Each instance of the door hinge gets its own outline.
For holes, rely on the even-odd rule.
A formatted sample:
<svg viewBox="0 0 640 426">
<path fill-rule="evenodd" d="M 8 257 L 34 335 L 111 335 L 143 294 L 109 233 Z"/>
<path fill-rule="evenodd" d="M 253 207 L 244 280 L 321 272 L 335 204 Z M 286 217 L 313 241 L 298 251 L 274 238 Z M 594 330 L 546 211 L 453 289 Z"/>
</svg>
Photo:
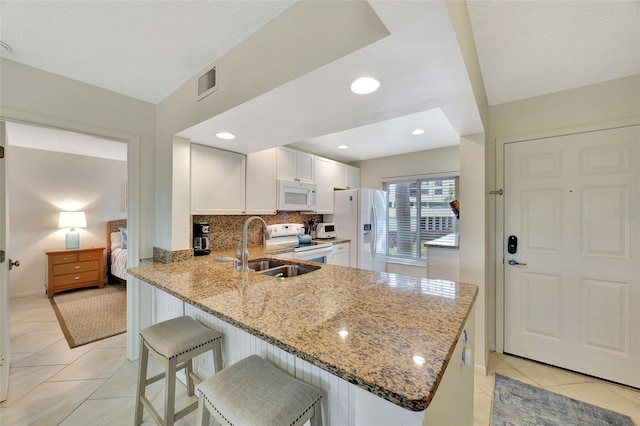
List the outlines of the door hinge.
<svg viewBox="0 0 640 426">
<path fill-rule="evenodd" d="M 5 252 L 4 250 L 0 250 L 0 263 L 3 263 L 5 260 Z"/>
<path fill-rule="evenodd" d="M 2 146 L 0 146 L 0 159 L 4 159 L 5 155 L 5 148 Z"/>
</svg>

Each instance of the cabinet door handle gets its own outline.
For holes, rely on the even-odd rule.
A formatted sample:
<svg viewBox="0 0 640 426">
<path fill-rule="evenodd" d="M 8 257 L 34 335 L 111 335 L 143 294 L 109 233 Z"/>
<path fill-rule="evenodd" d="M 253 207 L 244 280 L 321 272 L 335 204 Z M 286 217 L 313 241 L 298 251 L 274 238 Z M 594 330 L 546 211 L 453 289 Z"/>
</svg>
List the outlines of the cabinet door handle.
<svg viewBox="0 0 640 426">
<path fill-rule="evenodd" d="M 77 265 L 73 268 L 77 270 L 81 268 L 81 266 Z"/>
<path fill-rule="evenodd" d="M 64 257 L 63 260 L 65 260 L 65 261 L 69 259 L 66 257 Z"/>
<path fill-rule="evenodd" d="M 80 276 L 76 276 L 75 278 L 74 276 L 74 280 L 78 280 L 82 278 Z"/>
</svg>

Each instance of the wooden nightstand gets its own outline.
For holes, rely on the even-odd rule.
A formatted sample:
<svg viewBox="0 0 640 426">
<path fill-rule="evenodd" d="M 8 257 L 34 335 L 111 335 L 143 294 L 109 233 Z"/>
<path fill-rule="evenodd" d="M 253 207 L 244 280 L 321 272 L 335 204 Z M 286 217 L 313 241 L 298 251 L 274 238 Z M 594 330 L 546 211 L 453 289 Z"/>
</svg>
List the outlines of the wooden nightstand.
<svg viewBox="0 0 640 426">
<path fill-rule="evenodd" d="M 106 247 L 86 247 L 75 249 L 65 249 L 45 250 L 44 252 L 47 256 L 47 266 L 46 289 L 48 298 L 52 298 L 55 293 L 62 291 L 84 287 L 97 286 L 100 288 L 104 288 L 104 269 L 103 252 Z"/>
</svg>

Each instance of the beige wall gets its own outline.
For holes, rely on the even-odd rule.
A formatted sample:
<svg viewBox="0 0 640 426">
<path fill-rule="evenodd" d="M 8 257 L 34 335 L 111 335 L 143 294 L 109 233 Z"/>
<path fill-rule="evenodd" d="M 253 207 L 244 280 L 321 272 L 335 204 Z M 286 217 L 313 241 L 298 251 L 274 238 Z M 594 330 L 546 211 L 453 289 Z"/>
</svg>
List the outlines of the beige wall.
<svg viewBox="0 0 640 426">
<path fill-rule="evenodd" d="M 435 173 L 458 172 L 460 168 L 459 157 L 459 146 L 450 147 L 428 150 L 406 154 L 385 157 L 351 163 L 351 164 L 360 168 L 360 185 L 365 188 L 382 189 L 382 182 L 384 178 L 393 177 L 422 175 Z"/>
<path fill-rule="evenodd" d="M 584 129 L 590 126 L 601 126 L 614 121 L 634 117 L 640 120 L 640 74 L 598 84 L 490 107 L 486 155 L 487 179 L 487 190 L 497 189 L 496 178 L 497 157 L 502 155 L 504 139 L 508 137 L 536 138 L 544 132 L 547 136 L 566 133 L 566 128 Z M 496 331 L 496 296 L 496 281 L 501 279 L 502 264 L 496 260 L 502 257 L 496 255 L 496 246 L 502 247 L 500 226 L 495 225 L 496 215 L 501 207 L 499 196 L 489 196 L 487 203 L 489 207 L 488 222 L 489 248 L 487 290 L 488 305 L 487 312 L 489 317 L 488 332 L 489 343 L 496 344 L 497 333 L 501 336 L 503 332 L 501 328 Z"/>
<path fill-rule="evenodd" d="M 482 160 L 485 156 L 485 134 L 479 134 L 460 137 L 460 244 L 459 262 L 460 266 L 460 281 L 477 285 L 479 289 L 475 307 L 475 357 L 474 362 L 478 371 L 486 374 L 488 362 L 488 351 L 487 318 L 488 306 L 486 282 L 486 219 L 485 208 L 486 188 L 484 179 L 485 173 L 485 164 Z"/>
<path fill-rule="evenodd" d="M 12 270 L 9 292 L 11 297 L 33 293 L 42 294 L 45 284 L 46 259 L 43 250 L 64 248 L 66 230 L 57 229 L 59 212 L 66 203 L 80 204 L 87 217 L 87 228 L 78 229 L 81 246 L 106 246 L 106 221 L 126 218 L 123 199 L 128 163 L 122 161 L 11 146 L 11 132 L 8 136 L 10 165 L 8 169 L 8 180 L 10 237 L 9 244 L 12 258 L 20 261 L 20 267 Z"/>
</svg>

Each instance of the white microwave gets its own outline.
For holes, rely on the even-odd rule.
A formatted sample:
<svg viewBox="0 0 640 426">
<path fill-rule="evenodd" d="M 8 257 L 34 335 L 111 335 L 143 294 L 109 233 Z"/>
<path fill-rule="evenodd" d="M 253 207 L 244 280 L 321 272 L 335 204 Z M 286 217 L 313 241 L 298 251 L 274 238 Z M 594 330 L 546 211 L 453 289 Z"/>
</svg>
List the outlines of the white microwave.
<svg viewBox="0 0 640 426">
<path fill-rule="evenodd" d="M 317 185 L 309 183 L 304 183 L 296 181 L 278 179 L 277 210 L 286 211 L 315 211 L 317 207 Z"/>
</svg>

